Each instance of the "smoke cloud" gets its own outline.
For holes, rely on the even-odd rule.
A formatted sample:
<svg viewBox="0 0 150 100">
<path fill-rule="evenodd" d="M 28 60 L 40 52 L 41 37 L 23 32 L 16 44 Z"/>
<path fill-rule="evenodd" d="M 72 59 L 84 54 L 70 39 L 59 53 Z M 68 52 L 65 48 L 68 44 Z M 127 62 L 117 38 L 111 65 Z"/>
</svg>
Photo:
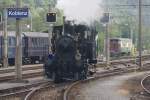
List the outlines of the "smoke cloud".
<svg viewBox="0 0 150 100">
<path fill-rule="evenodd" d="M 64 13 L 67 18 L 67 19 L 71 19 L 75 20 L 79 22 L 85 22 L 89 23 L 91 21 L 95 19 L 98 19 L 102 13 L 102 11 L 100 7 L 101 0 L 59 0 L 57 6 L 59 8 L 64 10 Z"/>
</svg>

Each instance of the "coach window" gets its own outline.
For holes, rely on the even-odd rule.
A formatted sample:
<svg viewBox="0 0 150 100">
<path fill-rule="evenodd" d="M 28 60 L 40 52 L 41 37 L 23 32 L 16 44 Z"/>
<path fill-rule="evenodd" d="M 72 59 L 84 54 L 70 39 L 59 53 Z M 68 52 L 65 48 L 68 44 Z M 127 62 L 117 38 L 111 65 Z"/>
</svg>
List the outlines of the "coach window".
<svg viewBox="0 0 150 100">
<path fill-rule="evenodd" d="M 34 39 L 34 47 L 36 47 L 36 38 L 32 38 Z"/>
<path fill-rule="evenodd" d="M 41 46 L 41 38 L 39 38 L 39 46 Z"/>
<path fill-rule="evenodd" d="M 15 37 L 12 37 L 11 40 L 12 45 L 15 46 L 16 40 L 15 42 Z"/>
<path fill-rule="evenodd" d="M 38 39 L 38 45 L 39 47 L 41 43 L 39 42 L 41 42 L 39 37 Z"/>
<path fill-rule="evenodd" d="M 32 41 L 31 38 L 28 38 L 27 42 L 29 47 L 33 46 L 32 45 Z"/>
<path fill-rule="evenodd" d="M 42 44 L 46 45 L 46 38 L 44 38 L 44 43 Z"/>
<path fill-rule="evenodd" d="M 43 38 L 41 38 L 41 45 L 43 45 Z"/>
<path fill-rule="evenodd" d="M 44 36 L 43 41 L 43 46 L 45 44 L 45 40 L 46 38 Z"/>
<path fill-rule="evenodd" d="M 42 44 L 42 38 L 40 38 L 40 47 Z"/>
<path fill-rule="evenodd" d="M 43 45 L 43 38 L 41 38 L 41 45 Z"/>
<path fill-rule="evenodd" d="M 41 42 L 43 46 L 44 43 L 44 38 L 41 38 Z"/>
<path fill-rule="evenodd" d="M 32 38 L 30 38 L 30 42 L 29 43 L 31 47 L 33 46 L 33 42 Z"/>
<path fill-rule="evenodd" d="M 8 43 L 10 46 L 14 46 L 15 44 L 14 45 L 13 37 L 8 37 Z"/>
<path fill-rule="evenodd" d="M 46 39 L 45 42 L 46 40 L 45 44 L 48 45 L 49 43 L 50 42 L 51 44 L 51 39 L 49 42 L 49 39 L 47 37 Z"/>
<path fill-rule="evenodd" d="M 2 37 L 0 35 L 0 47 L 2 43 Z"/>
<path fill-rule="evenodd" d="M 37 38 L 37 46 L 39 46 L 39 38 Z"/>
<path fill-rule="evenodd" d="M 35 38 L 35 40 L 36 44 L 35 42 L 36 48 L 39 44 L 39 39 L 37 38 Z"/>
<path fill-rule="evenodd" d="M 45 40 L 45 44 L 49 44 L 49 39 L 47 37 Z"/>
<path fill-rule="evenodd" d="M 32 44 L 32 48 L 34 45 L 34 38 L 31 38 Z"/>
<path fill-rule="evenodd" d="M 8 43 L 11 47 L 11 37 L 8 37 Z"/>
<path fill-rule="evenodd" d="M 34 47 L 36 47 L 37 46 L 36 39 L 35 37 L 34 39 Z"/>
<path fill-rule="evenodd" d="M 45 40 L 46 38 L 44 36 L 43 41 L 43 45 L 45 45 Z"/>
<path fill-rule="evenodd" d="M 38 46 L 38 42 L 36 37 L 35 39 L 35 44 L 36 48 Z"/>
<path fill-rule="evenodd" d="M 22 38 L 22 45 L 24 48 L 25 44 L 25 38 Z"/>
</svg>

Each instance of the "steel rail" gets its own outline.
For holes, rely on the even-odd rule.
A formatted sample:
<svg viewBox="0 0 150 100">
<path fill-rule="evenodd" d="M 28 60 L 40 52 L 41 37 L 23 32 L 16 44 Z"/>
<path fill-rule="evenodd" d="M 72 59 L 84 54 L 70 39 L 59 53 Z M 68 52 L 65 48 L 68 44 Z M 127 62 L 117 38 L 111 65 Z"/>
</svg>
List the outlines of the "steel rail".
<svg viewBox="0 0 150 100">
<path fill-rule="evenodd" d="M 127 69 L 129 70 L 123 69 L 119 69 L 121 70 L 114 70 L 104 73 L 101 74 L 94 77 L 93 77 L 83 80 L 78 81 L 74 83 L 69 86 L 68 87 L 65 91 L 63 95 L 63 100 L 69 100 L 68 95 L 73 88 L 78 85 L 82 83 L 88 82 L 91 81 L 102 78 L 113 76 L 122 74 L 132 71 L 132 72 L 135 70 L 131 69 Z"/>
<path fill-rule="evenodd" d="M 9 89 L 7 89 L 6 93 L 0 95 L 0 98 L 5 98 L 6 97 L 19 95 L 26 94 L 33 90 L 35 88 L 39 86 L 41 86 L 41 84 L 46 84 L 51 82 L 49 81 L 44 81 L 40 82 L 27 85 L 14 88 L 10 88 L 11 93 L 10 91 L 9 93 L 8 90 L 9 92 Z M 11 90 L 15 90 L 16 91 L 14 92 L 15 91 L 11 91 Z M 1 91 L 3 91 L 2 89 Z M 18 89 L 16 90 L 15 89 Z M 5 90 L 4 89 L 4 91 L 5 91 Z"/>
<path fill-rule="evenodd" d="M 147 79 L 148 77 L 149 79 L 150 75 L 148 75 L 141 80 L 141 85 L 144 90 L 149 94 L 150 94 L 150 89 L 147 89 L 145 85 L 144 84 L 144 83 Z"/>
<path fill-rule="evenodd" d="M 34 88 L 25 96 L 24 100 L 30 100 L 34 94 L 35 93 L 41 89 L 51 87 L 55 87 L 55 85 L 53 84 L 49 84 L 49 82 L 45 83 L 47 84 L 43 84 L 35 88 Z"/>
</svg>

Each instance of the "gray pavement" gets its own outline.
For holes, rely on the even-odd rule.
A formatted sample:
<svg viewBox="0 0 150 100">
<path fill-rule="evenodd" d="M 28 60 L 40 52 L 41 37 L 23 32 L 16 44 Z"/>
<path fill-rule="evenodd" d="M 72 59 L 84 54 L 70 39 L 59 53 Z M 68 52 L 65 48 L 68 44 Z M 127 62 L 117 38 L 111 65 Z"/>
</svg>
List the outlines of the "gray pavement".
<svg viewBox="0 0 150 100">
<path fill-rule="evenodd" d="M 128 79 L 136 76 L 146 74 L 142 72 L 141 73 L 137 73 L 127 74 L 119 76 L 116 76 L 104 79 L 99 79 L 99 80 L 87 83 L 86 84 L 82 86 L 80 95 L 76 96 L 76 100 L 130 100 L 131 94 L 130 96 L 129 91 L 121 89 L 121 87 L 122 83 L 126 81 Z"/>
<path fill-rule="evenodd" d="M 35 78 L 31 78 L 24 80 L 29 82 L 16 82 L 14 81 L 10 82 L 6 82 L 0 83 L 0 90 L 3 90 L 12 88 L 24 86 L 36 83 L 43 81 L 45 81 L 47 80 L 43 78 L 45 77 L 39 77 Z"/>
</svg>

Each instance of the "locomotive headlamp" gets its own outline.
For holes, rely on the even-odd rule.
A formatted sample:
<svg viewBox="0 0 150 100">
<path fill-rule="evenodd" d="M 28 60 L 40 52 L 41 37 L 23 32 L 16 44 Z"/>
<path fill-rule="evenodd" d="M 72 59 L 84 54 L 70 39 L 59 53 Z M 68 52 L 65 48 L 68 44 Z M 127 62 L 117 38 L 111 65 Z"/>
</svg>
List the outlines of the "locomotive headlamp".
<svg viewBox="0 0 150 100">
<path fill-rule="evenodd" d="M 75 56 L 75 59 L 79 61 L 80 59 L 81 61 L 81 53 L 80 55 L 79 50 L 77 50 L 77 52 Z"/>
</svg>

